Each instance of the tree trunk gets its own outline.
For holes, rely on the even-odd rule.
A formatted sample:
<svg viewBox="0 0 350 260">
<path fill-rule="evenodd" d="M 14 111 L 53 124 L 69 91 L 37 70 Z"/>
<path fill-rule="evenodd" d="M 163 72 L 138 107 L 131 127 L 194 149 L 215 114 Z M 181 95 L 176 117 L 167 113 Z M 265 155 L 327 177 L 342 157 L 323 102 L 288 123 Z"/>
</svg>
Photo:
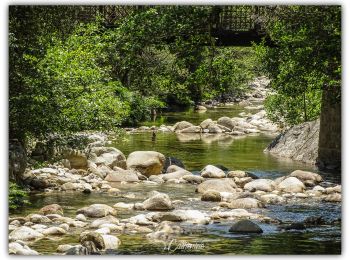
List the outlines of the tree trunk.
<svg viewBox="0 0 350 260">
<path fill-rule="evenodd" d="M 324 88 L 322 98 L 322 102 L 320 122 L 319 148 L 318 153 L 318 167 L 321 169 L 332 169 L 340 171 L 341 167 L 341 102 L 340 98 L 335 98 L 340 95 L 341 90 L 340 86 L 336 88 Z"/>
</svg>

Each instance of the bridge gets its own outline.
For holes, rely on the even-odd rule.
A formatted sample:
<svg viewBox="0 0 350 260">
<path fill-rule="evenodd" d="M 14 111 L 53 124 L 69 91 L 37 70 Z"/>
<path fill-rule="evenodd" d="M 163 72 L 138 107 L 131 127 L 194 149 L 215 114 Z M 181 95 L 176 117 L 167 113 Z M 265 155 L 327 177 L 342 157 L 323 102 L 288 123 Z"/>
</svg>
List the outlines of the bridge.
<svg viewBox="0 0 350 260">
<path fill-rule="evenodd" d="M 251 46 L 252 42 L 259 43 L 264 39 L 268 45 L 273 46 L 270 40 L 266 34 L 261 28 L 261 20 L 267 7 L 265 6 L 233 5 L 228 6 L 213 6 L 211 14 L 209 18 L 209 26 L 206 25 L 206 29 L 215 40 L 215 45 L 220 46 Z M 82 6 L 82 7 L 77 14 L 79 20 L 88 21 L 94 18 L 98 12 L 104 19 L 106 26 L 110 27 L 114 25 L 120 20 L 136 11 L 151 7 L 149 6 L 138 6 L 116 5 L 109 5 L 107 6 Z"/>
</svg>

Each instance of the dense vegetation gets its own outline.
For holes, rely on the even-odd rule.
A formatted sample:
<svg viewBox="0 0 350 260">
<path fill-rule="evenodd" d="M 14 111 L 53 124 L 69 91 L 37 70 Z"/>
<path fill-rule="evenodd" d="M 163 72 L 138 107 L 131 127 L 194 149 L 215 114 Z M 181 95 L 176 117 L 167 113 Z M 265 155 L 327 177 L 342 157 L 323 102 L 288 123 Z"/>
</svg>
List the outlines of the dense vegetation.
<svg viewBox="0 0 350 260">
<path fill-rule="evenodd" d="M 271 86 L 274 91 L 266 100 L 265 107 L 271 119 L 286 125 L 292 125 L 318 118 L 320 114 L 322 91 L 327 89 L 334 94 L 334 102 L 340 102 L 341 76 L 341 6 L 278 6 L 269 10 L 269 15 L 265 17 L 265 27 L 271 40 L 275 44 L 272 48 L 261 45 L 257 47 L 257 52 L 260 56 L 260 60 L 265 69 L 265 73 L 272 79 Z"/>
<path fill-rule="evenodd" d="M 217 98 L 224 99 L 228 96 L 239 96 L 245 93 L 248 81 L 254 76 L 256 69 L 255 55 L 252 48 L 220 48 L 213 45 L 213 39 L 203 27 L 209 22 L 211 7 L 173 6 L 136 9 L 118 20 L 113 27 L 105 27 L 105 21 L 98 14 L 87 22 L 82 22 L 73 15 L 82 7 L 38 7 L 12 6 L 10 10 L 10 137 L 22 140 L 27 136 L 42 137 L 50 133 L 104 129 L 110 130 L 121 125 L 132 125 L 149 118 L 156 109 L 192 106 L 206 99 Z"/>
<path fill-rule="evenodd" d="M 15 183 L 11 182 L 9 184 L 9 195 L 8 193 L 9 208 L 10 210 L 14 210 L 23 206 L 29 204 L 28 200 L 28 193 Z"/>
</svg>

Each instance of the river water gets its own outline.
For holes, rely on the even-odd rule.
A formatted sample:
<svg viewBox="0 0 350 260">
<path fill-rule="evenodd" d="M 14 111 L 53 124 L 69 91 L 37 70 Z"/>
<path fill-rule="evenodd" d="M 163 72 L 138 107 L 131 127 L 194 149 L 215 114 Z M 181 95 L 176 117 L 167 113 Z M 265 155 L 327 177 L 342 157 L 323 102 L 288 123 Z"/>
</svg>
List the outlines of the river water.
<svg viewBox="0 0 350 260">
<path fill-rule="evenodd" d="M 341 254 L 341 224 L 330 224 L 300 231 L 280 231 L 275 224 L 259 223 L 264 232 L 258 235 L 235 235 L 227 232 L 233 221 L 222 221 L 207 225 L 191 225 L 181 224 L 187 232 L 178 237 L 174 244 L 184 241 L 198 247 L 192 248 L 179 248 L 149 241 L 141 234 L 126 234 L 118 235 L 122 242 L 118 251 L 106 252 L 110 254 Z M 285 175 L 296 169 L 318 172 L 313 166 L 274 157 L 263 152 L 264 148 L 271 142 L 274 136 L 258 134 L 242 137 L 208 136 L 196 134 L 192 135 L 177 135 L 173 133 L 158 133 L 155 141 L 152 141 L 152 133 L 137 133 L 127 135 L 124 139 L 112 144 L 126 155 L 137 150 L 154 150 L 162 153 L 167 156 L 172 156 L 182 160 L 188 170 L 196 174 L 207 164 L 222 165 L 229 169 L 245 170 L 253 173 L 263 178 L 274 178 Z M 172 200 L 180 200 L 185 201 L 176 207 L 182 209 L 196 209 L 210 214 L 212 207 L 217 206 L 217 202 L 205 202 L 192 199 L 201 197 L 194 191 L 196 186 L 189 184 L 168 184 L 156 185 L 134 184 L 123 185 L 112 184 L 126 194 L 131 193 L 135 194 L 136 198 L 123 198 L 103 193 L 96 193 L 88 194 L 63 192 L 46 194 L 41 192 L 30 196 L 31 206 L 12 215 L 25 215 L 36 211 L 43 206 L 52 203 L 58 203 L 64 208 L 65 216 L 75 217 L 77 209 L 96 203 L 103 203 L 111 206 L 118 202 L 142 202 L 147 196 L 147 192 L 154 190 L 167 193 Z M 248 210 L 252 212 L 262 214 L 287 223 L 304 220 L 307 216 L 321 216 L 329 223 L 341 217 L 341 204 L 331 203 L 317 203 L 306 199 L 285 205 L 269 205 L 264 209 Z M 239 105 L 222 108 L 212 109 L 204 113 L 197 113 L 193 111 L 164 114 L 147 125 L 173 124 L 184 119 L 197 125 L 206 118 L 217 119 L 222 116 L 236 116 L 244 110 Z M 47 238 L 37 241 L 30 247 L 44 254 L 51 254 L 55 253 L 57 246 L 66 243 L 79 244 L 79 234 L 73 235 L 67 234 L 56 239 Z M 319 172 L 327 182 L 340 183 L 340 178 L 331 173 Z M 118 214 L 119 219 L 130 217 L 145 212 L 131 211 Z"/>
</svg>

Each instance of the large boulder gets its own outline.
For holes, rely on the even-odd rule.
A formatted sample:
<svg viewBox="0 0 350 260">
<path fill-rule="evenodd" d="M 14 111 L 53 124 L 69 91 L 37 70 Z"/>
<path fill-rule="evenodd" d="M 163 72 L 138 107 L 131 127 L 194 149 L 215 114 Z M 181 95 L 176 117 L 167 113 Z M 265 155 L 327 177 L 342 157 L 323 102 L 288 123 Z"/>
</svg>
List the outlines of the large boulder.
<svg viewBox="0 0 350 260">
<path fill-rule="evenodd" d="M 129 154 L 129 155 L 126 162 L 127 166 L 127 169 L 131 169 L 135 170 L 148 177 L 152 175 L 157 175 L 161 174 L 162 171 L 164 166 L 165 160 L 165 156 L 162 154 L 158 152 L 152 151 L 136 151 Z"/>
<path fill-rule="evenodd" d="M 249 220 L 241 220 L 233 224 L 229 230 L 229 232 L 234 233 L 263 233 L 263 230 L 258 225 L 253 222 Z"/>
<path fill-rule="evenodd" d="M 147 210 L 169 210 L 173 209 L 172 203 L 168 195 L 163 193 L 157 193 L 151 197 L 143 202 L 143 208 Z"/>
<path fill-rule="evenodd" d="M 236 199 L 231 202 L 228 207 L 231 208 L 260 208 L 264 207 L 263 203 L 260 201 L 256 199 L 252 198 L 239 198 L 241 199 Z"/>
<path fill-rule="evenodd" d="M 295 160 L 315 165 L 318 154 L 319 133 L 320 129 L 320 120 L 318 119 L 311 122 L 306 122 L 302 124 L 294 126 L 285 132 L 277 136 L 272 142 L 264 151 L 279 157 L 289 158 Z"/>
<path fill-rule="evenodd" d="M 202 169 L 201 174 L 202 177 L 209 178 L 223 178 L 225 177 L 225 173 L 220 169 L 219 168 L 212 165 L 207 165 L 206 167 Z"/>
<path fill-rule="evenodd" d="M 323 180 L 321 176 L 319 174 L 311 172 L 299 170 L 294 170 L 289 176 L 298 178 L 300 180 L 303 182 L 307 181 L 311 181 L 315 183 L 318 183 L 322 181 Z"/>
<path fill-rule="evenodd" d="M 253 191 L 261 191 L 270 192 L 274 190 L 275 186 L 274 181 L 269 179 L 256 179 L 244 185 L 244 189 L 252 192 Z"/>
<path fill-rule="evenodd" d="M 305 188 L 305 186 L 300 180 L 295 177 L 289 177 L 287 178 L 278 184 L 277 189 L 283 192 L 297 193 L 304 192 Z"/>
<path fill-rule="evenodd" d="M 117 167 L 114 167 L 114 169 L 111 173 L 107 174 L 106 178 L 104 179 L 105 181 L 114 182 L 123 182 L 121 181 L 130 182 L 138 182 L 139 180 L 137 173 L 133 170 L 125 170 L 121 168 Z"/>
<path fill-rule="evenodd" d="M 88 158 L 89 160 L 97 165 L 104 165 L 109 167 L 112 168 L 115 166 L 125 169 L 126 167 L 126 159 L 123 153 L 119 150 L 113 147 L 92 147 Z"/>
<path fill-rule="evenodd" d="M 186 170 L 182 170 L 184 169 L 173 172 L 161 175 L 160 175 L 164 181 L 166 181 L 172 179 L 179 179 L 186 175 L 192 175 L 192 173 Z"/>
<path fill-rule="evenodd" d="M 82 214 L 88 217 L 95 218 L 106 217 L 104 216 L 111 215 L 116 215 L 117 213 L 115 209 L 114 209 L 110 206 L 103 204 L 92 204 L 91 206 L 85 207 L 82 208 L 77 210 L 77 214 Z"/>
<path fill-rule="evenodd" d="M 27 157 L 26 152 L 24 148 L 18 140 L 10 140 L 9 145 L 9 179 L 17 182 L 21 181 L 23 177 L 23 172 L 24 174 L 27 164 Z"/>
<path fill-rule="evenodd" d="M 235 188 L 237 187 L 233 180 L 231 179 L 214 179 L 210 180 L 207 180 L 203 182 L 197 186 L 196 192 L 203 193 L 204 193 L 209 190 L 212 190 L 220 192 L 226 192 L 235 193 Z"/>
<path fill-rule="evenodd" d="M 22 227 L 17 228 L 10 233 L 9 236 L 10 241 L 22 240 L 25 241 L 38 239 L 43 237 L 45 236 L 41 233 L 31 228 L 26 226 L 22 226 Z"/>
<path fill-rule="evenodd" d="M 228 117 L 222 117 L 218 119 L 217 122 L 218 124 L 226 127 L 230 129 L 230 130 L 234 129 L 234 128 L 236 124 L 237 123 L 230 118 Z"/>
<path fill-rule="evenodd" d="M 43 207 L 39 210 L 39 213 L 43 215 L 56 214 L 63 215 L 63 209 L 60 205 L 56 204 L 49 204 L 51 205 L 47 205 Z"/>
<path fill-rule="evenodd" d="M 178 122 L 173 126 L 174 130 L 175 131 L 179 131 L 189 127 L 191 127 L 194 125 L 186 121 L 180 121 L 182 122 Z"/>
</svg>

